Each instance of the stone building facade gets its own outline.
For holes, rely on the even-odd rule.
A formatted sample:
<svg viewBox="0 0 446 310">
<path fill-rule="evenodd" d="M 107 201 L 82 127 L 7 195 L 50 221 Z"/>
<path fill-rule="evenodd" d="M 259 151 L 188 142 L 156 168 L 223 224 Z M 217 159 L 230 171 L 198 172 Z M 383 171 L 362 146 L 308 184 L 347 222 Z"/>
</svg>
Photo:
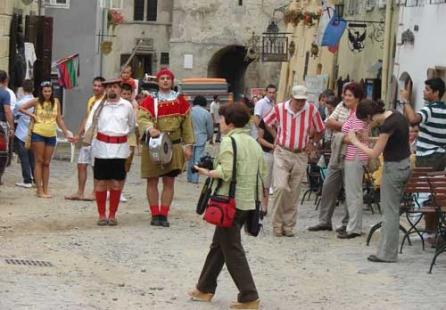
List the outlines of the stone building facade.
<svg viewBox="0 0 446 310">
<path fill-rule="evenodd" d="M 170 50 L 171 66 L 176 72 L 179 78 L 192 77 L 225 77 L 230 85 L 230 90 L 234 92 L 235 97 L 243 93 L 247 94 L 248 88 L 259 87 L 264 87 L 269 83 L 278 84 L 279 80 L 280 63 L 264 63 L 246 58 L 246 49 L 253 34 L 260 36 L 266 29 L 272 18 L 274 10 L 284 5 L 288 1 L 278 0 L 241 0 L 219 1 L 195 0 L 175 0 L 173 8 L 172 33 L 170 41 Z M 278 18 L 284 17 L 279 13 L 274 15 Z"/>
<path fill-rule="evenodd" d="M 279 92 L 279 98 L 287 97 L 293 84 L 304 83 L 307 77 L 327 77 L 325 86 L 339 91 L 343 81 L 350 80 L 361 81 L 370 86 L 365 86 L 366 93 L 374 98 L 385 97 L 388 92 L 387 86 L 388 74 L 393 65 L 393 53 L 387 52 L 395 50 L 395 35 L 398 19 L 398 12 L 394 1 L 372 0 L 345 0 L 343 17 L 347 22 L 347 27 L 339 43 L 335 53 L 329 51 L 327 47 L 319 46 L 318 37 L 322 29 L 318 22 L 311 26 L 305 25 L 303 19 L 297 24 L 288 23 L 287 31 L 291 33 L 290 37 L 292 41 L 296 42 L 296 53 L 291 57 L 290 62 L 282 64 Z M 290 2 L 289 10 L 299 10 L 303 12 L 316 12 L 323 9 L 319 0 L 295 0 Z M 333 8 L 338 1 L 328 0 L 328 5 Z M 391 6 L 390 15 L 386 16 L 388 2 Z M 317 53 L 313 55 L 312 44 L 316 45 Z M 330 9 L 330 13 L 334 15 L 334 10 Z"/>
<path fill-rule="evenodd" d="M 114 30 L 110 26 L 105 32 L 112 37 L 104 37 L 103 41 L 109 41 L 113 43 L 110 54 L 103 54 L 103 75 L 107 77 L 117 76 L 121 68 L 136 47 L 136 53 L 130 64 L 133 68 L 135 78 L 142 78 L 144 73 L 153 74 L 162 66 L 169 66 L 169 40 L 171 36 L 172 26 L 172 22 L 173 0 L 151 1 L 153 0 L 122 0 L 122 7 L 119 11 L 124 15 L 124 23 L 116 26 Z"/>
<path fill-rule="evenodd" d="M 142 38 L 142 44 L 137 48 L 135 58 L 131 63 L 135 77 L 142 78 L 144 73 L 154 73 L 163 66 L 170 66 L 179 79 L 190 77 L 225 77 L 230 84 L 230 90 L 237 94 L 248 93 L 248 89 L 256 87 L 264 87 L 269 83 L 278 84 L 280 63 L 266 63 L 246 58 L 246 51 L 253 34 L 259 39 L 271 21 L 275 9 L 287 3 L 283 0 L 242 0 L 220 1 L 192 0 L 122 0 L 122 12 L 126 22 L 117 26 L 114 31 L 109 29 L 109 35 L 117 36 L 108 38 L 112 43 L 112 51 L 103 57 L 103 75 L 108 76 L 116 76 L 121 66 Z M 281 14 L 276 12 L 275 17 L 280 20 Z M 260 39 L 258 45 L 262 44 Z"/>
</svg>

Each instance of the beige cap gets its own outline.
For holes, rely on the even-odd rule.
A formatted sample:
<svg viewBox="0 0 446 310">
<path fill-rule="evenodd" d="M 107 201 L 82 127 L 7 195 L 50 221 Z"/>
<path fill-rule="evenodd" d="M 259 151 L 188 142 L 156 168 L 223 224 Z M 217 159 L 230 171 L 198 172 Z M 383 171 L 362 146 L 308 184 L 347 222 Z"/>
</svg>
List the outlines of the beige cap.
<svg viewBox="0 0 446 310">
<path fill-rule="evenodd" d="M 307 89 L 305 86 L 301 85 L 294 85 L 292 89 L 291 94 L 294 99 L 301 100 L 307 100 Z"/>
</svg>

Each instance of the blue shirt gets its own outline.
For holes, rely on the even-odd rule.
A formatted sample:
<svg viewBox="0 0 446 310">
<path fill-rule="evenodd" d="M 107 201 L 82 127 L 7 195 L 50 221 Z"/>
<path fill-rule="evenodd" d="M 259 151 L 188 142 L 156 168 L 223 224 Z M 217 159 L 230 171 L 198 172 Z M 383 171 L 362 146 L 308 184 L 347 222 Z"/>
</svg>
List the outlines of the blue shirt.
<svg viewBox="0 0 446 310">
<path fill-rule="evenodd" d="M 34 98 L 32 95 L 25 95 L 21 100 L 16 103 L 14 110 L 14 117 L 18 119 L 15 135 L 18 139 L 24 142 L 25 142 L 26 138 L 28 135 L 28 129 L 30 121 L 30 117 L 24 114 L 19 112 L 20 107 L 25 103 L 29 101 Z M 34 107 L 27 110 L 30 114 L 34 111 Z"/>
<path fill-rule="evenodd" d="M 4 89 L 0 89 L 0 121 L 6 121 L 6 117 L 4 107 L 6 105 L 10 105 L 10 96 L 8 91 Z"/>
<path fill-rule="evenodd" d="M 194 131 L 195 137 L 195 146 L 204 146 L 208 140 L 212 138 L 213 132 L 213 122 L 211 114 L 204 108 L 200 106 L 193 106 L 192 109 L 191 114 Z"/>
</svg>

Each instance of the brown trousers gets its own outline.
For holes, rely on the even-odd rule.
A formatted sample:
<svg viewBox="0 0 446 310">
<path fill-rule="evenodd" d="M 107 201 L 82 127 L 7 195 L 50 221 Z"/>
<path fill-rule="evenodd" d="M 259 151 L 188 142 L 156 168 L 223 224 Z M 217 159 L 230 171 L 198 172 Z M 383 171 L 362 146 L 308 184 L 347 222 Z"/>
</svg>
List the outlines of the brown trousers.
<svg viewBox="0 0 446 310">
<path fill-rule="evenodd" d="M 233 226 L 229 228 L 224 228 L 216 227 L 214 234 L 212 243 L 200 276 L 197 286 L 198 290 L 205 293 L 215 293 L 217 286 L 217 279 L 225 263 L 229 272 L 239 291 L 238 298 L 238 302 L 250 302 L 258 299 L 258 293 L 253 279 L 251 273 L 241 241 L 240 231 L 247 218 L 248 212 L 246 211 L 237 210 Z"/>
</svg>

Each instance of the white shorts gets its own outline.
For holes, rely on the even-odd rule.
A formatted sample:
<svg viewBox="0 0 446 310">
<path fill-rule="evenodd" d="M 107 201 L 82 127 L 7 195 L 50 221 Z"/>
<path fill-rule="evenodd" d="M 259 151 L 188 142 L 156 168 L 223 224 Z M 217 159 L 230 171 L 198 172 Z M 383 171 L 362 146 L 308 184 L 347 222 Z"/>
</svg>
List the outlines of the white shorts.
<svg viewBox="0 0 446 310">
<path fill-rule="evenodd" d="M 91 165 L 92 163 L 91 150 L 91 146 L 82 146 L 79 152 L 78 160 L 78 164 L 84 164 Z"/>
</svg>

